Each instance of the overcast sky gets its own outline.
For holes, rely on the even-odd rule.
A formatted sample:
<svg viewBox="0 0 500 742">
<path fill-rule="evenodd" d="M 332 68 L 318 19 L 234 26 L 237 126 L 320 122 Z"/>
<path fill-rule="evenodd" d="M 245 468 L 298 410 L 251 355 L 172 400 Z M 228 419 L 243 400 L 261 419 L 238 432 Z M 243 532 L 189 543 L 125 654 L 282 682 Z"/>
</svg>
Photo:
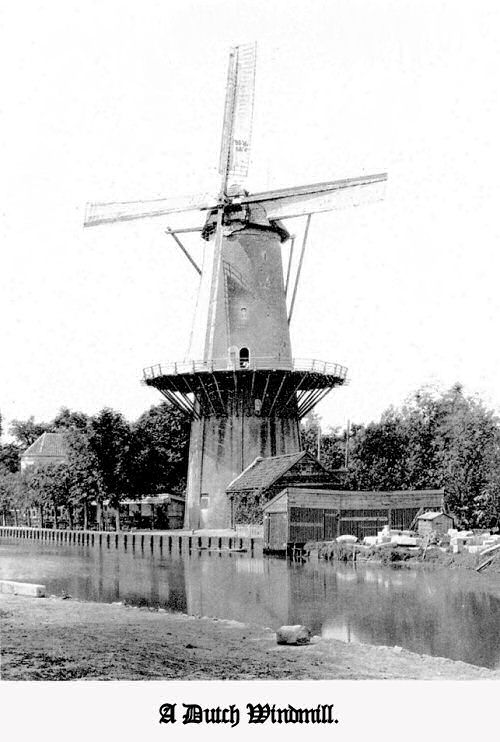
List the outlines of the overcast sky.
<svg viewBox="0 0 500 742">
<path fill-rule="evenodd" d="M 162 397 L 139 383 L 143 366 L 185 357 L 197 290 L 197 275 L 163 230 L 167 224 L 183 225 L 182 219 L 159 219 L 82 230 L 85 201 L 171 196 L 217 188 L 217 169 L 229 46 L 257 40 L 257 79 L 250 191 L 386 171 L 390 172 L 385 202 L 314 216 L 291 330 L 294 356 L 339 362 L 349 367 L 351 385 L 335 391 L 317 408 L 326 426 L 369 421 L 426 382 L 448 387 L 458 380 L 499 410 L 500 398 L 498 177 L 500 116 L 497 79 L 500 60 L 498 3 L 387 0 L 152 2 L 8 2 L 0 8 L 0 60 L 4 75 L 0 107 L 1 216 L 0 323 L 0 410 L 5 418 L 51 419 L 63 405 L 90 413 L 109 405 L 133 419 Z M 202 256 L 197 236 L 185 238 L 194 255 Z M 286 225 L 299 235 L 303 224 Z"/>
</svg>

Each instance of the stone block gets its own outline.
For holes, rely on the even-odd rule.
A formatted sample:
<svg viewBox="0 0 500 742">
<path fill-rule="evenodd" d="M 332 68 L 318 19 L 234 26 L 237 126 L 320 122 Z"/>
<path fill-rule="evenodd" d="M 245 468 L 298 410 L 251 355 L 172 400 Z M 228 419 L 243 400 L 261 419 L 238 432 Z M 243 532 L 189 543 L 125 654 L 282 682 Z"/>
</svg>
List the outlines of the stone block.
<svg viewBox="0 0 500 742">
<path fill-rule="evenodd" d="M 400 535 L 402 536 L 391 536 L 391 543 L 398 546 L 416 546 L 418 542 L 416 538 Z"/>
<path fill-rule="evenodd" d="M 279 628 L 276 633 L 277 644 L 296 645 L 301 645 L 310 643 L 311 633 L 309 629 L 302 625 L 298 625 L 286 626 L 286 625 Z"/>
<path fill-rule="evenodd" d="M 46 591 L 45 585 L 26 583 L 8 580 L 0 580 L 0 592 L 8 594 L 21 595 L 33 597 L 45 597 Z"/>
<path fill-rule="evenodd" d="M 474 545 L 469 545 L 465 547 L 467 551 L 471 554 L 476 554 L 480 553 L 483 549 L 483 545 L 479 545 L 473 544 Z"/>
</svg>

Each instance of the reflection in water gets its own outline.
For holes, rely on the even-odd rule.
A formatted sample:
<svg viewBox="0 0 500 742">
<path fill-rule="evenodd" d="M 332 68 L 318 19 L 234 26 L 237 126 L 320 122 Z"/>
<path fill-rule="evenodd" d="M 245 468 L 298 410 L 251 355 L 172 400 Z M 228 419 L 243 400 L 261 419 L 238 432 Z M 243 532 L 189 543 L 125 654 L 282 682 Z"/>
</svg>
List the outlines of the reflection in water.
<svg viewBox="0 0 500 742">
<path fill-rule="evenodd" d="M 488 576 L 449 571 L 431 572 L 310 562 L 302 563 L 237 554 L 201 551 L 153 553 L 149 551 L 70 546 L 3 540 L 0 545 L 0 577 L 45 583 L 50 594 L 69 594 L 78 599 L 106 602 L 120 601 L 201 615 L 215 616 L 275 628 L 283 624 L 305 623 L 316 634 L 351 642 L 402 646 L 415 652 L 447 657 L 493 668 L 500 667 L 500 583 Z"/>
</svg>

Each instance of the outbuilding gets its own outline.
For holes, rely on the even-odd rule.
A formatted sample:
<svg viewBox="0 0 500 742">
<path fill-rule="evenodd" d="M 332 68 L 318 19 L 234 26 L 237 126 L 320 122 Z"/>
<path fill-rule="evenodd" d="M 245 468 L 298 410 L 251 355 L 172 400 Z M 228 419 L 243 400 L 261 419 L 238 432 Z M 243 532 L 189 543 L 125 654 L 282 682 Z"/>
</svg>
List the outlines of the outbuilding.
<svg viewBox="0 0 500 742">
<path fill-rule="evenodd" d="M 419 515 L 432 508 L 443 508 L 444 490 L 387 491 L 346 491 L 296 485 L 283 487 L 263 508 L 264 520 L 264 551 L 269 552 L 286 552 L 309 541 L 331 540 L 343 535 L 352 535 L 358 538 L 374 535 L 385 526 L 404 530 L 413 528 Z"/>
<path fill-rule="evenodd" d="M 295 486 L 322 488 L 331 488 L 336 480 L 336 475 L 325 468 L 316 458 L 306 451 L 264 458 L 258 457 L 240 474 L 227 486 L 227 493 L 231 501 L 231 515 L 232 527 L 237 528 L 243 525 L 254 524 L 262 524 L 263 507 L 286 487 Z"/>
<path fill-rule="evenodd" d="M 67 462 L 67 447 L 64 433 L 55 433 L 43 432 L 21 455 L 21 471 L 31 468 L 42 468 L 51 465 L 55 465 Z"/>
<path fill-rule="evenodd" d="M 429 511 L 419 516 L 417 520 L 417 530 L 419 535 L 424 536 L 434 533 L 441 535 L 445 534 L 449 529 L 454 527 L 454 521 L 452 517 L 442 511 Z"/>
</svg>

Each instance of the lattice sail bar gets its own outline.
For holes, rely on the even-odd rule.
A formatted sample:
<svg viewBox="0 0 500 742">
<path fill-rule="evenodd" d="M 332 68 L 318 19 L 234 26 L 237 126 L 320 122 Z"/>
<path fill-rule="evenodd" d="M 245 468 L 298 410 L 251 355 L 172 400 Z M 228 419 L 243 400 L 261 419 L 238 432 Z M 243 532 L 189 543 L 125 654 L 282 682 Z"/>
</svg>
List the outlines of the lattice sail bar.
<svg viewBox="0 0 500 742">
<path fill-rule="evenodd" d="M 383 173 L 354 178 L 272 191 L 263 193 L 253 194 L 242 199 L 241 203 L 258 203 L 264 207 L 268 219 L 283 219 L 342 208 L 380 200 L 384 197 L 387 174 Z"/>
<path fill-rule="evenodd" d="M 122 202 L 92 203 L 87 203 L 84 225 L 86 227 L 109 223 L 161 216 L 173 213 L 200 210 L 210 210 L 217 207 L 217 201 L 212 194 L 204 193 L 190 196 L 181 196 L 173 198 Z"/>
<path fill-rule="evenodd" d="M 247 176 L 250 158 L 250 152 L 253 118 L 256 58 L 256 43 L 235 47 L 231 50 L 229 64 L 219 171 L 223 177 L 223 190 L 226 192 L 237 185 L 239 180 Z"/>
</svg>

